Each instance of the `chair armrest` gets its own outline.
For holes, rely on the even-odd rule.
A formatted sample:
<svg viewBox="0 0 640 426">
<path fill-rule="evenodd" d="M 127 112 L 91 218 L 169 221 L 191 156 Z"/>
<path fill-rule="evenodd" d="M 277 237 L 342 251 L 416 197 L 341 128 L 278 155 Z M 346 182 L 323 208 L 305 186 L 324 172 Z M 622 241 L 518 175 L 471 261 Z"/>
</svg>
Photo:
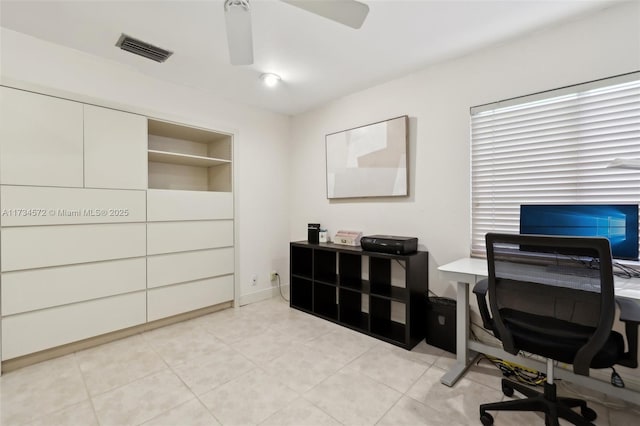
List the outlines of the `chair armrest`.
<svg viewBox="0 0 640 426">
<path fill-rule="evenodd" d="M 493 323 L 488 307 L 487 300 L 486 296 L 488 291 L 488 279 L 484 279 L 477 282 L 473 289 L 473 293 L 476 294 L 478 305 L 482 319 L 483 323 L 483 327 L 488 330 L 493 330 Z"/>
<path fill-rule="evenodd" d="M 640 304 L 633 300 L 617 297 L 616 302 L 620 310 L 620 320 L 625 322 L 625 330 L 628 346 L 628 350 L 624 355 L 623 359 L 617 363 L 621 365 L 632 368 L 638 368 L 638 331 L 640 323 Z"/>
<path fill-rule="evenodd" d="M 631 322 L 640 323 L 640 305 L 637 301 L 620 297 L 616 297 L 616 302 L 620 310 L 620 320 L 626 322 Z"/>
<path fill-rule="evenodd" d="M 488 279 L 484 279 L 479 281 L 474 285 L 473 291 L 476 295 L 480 295 L 485 296 L 488 290 Z"/>
</svg>

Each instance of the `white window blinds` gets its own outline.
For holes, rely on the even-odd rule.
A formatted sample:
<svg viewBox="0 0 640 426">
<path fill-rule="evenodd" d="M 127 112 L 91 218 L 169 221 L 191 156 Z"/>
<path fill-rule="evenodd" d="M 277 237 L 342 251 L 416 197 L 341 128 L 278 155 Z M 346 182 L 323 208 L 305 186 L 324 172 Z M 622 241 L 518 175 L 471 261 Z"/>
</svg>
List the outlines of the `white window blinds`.
<svg viewBox="0 0 640 426">
<path fill-rule="evenodd" d="M 484 234 L 491 231 L 514 233 L 519 232 L 519 208 L 521 204 L 560 204 L 581 203 L 636 204 L 640 202 L 640 170 L 606 167 L 615 159 L 640 159 L 640 72 L 614 78 L 474 108 L 471 112 L 472 241 L 471 256 L 485 256 Z"/>
</svg>

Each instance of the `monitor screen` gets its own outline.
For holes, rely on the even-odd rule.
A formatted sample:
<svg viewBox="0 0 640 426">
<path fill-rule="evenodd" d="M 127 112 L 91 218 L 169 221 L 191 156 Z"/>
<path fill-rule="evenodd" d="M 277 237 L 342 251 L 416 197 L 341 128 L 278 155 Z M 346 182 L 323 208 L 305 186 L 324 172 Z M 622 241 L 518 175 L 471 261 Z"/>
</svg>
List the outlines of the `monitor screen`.
<svg viewBox="0 0 640 426">
<path fill-rule="evenodd" d="M 575 236 L 597 236 L 609 238 L 613 257 L 619 259 L 638 260 L 638 204 L 632 205 L 520 205 L 520 234 L 529 234 Z"/>
</svg>

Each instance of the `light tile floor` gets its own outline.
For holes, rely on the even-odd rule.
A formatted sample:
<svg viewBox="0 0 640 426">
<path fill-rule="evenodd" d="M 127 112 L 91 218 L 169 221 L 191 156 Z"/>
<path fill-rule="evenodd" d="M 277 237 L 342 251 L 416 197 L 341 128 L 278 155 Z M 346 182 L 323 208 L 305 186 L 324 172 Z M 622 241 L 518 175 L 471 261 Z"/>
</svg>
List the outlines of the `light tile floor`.
<svg viewBox="0 0 640 426">
<path fill-rule="evenodd" d="M 319 426 L 328 425 L 479 425 L 478 404 L 504 399 L 500 389 L 500 373 L 488 362 L 476 366 L 452 388 L 440 384 L 440 378 L 453 360 L 453 355 L 422 343 L 410 352 L 290 308 L 279 297 L 236 309 L 230 309 L 138 335 L 8 373 L 0 377 L 0 424 L 4 426 L 23 425 L 168 425 L 172 426 L 229 425 Z M 615 409 L 596 403 L 591 405 L 599 414 L 597 425 L 636 425 L 640 411 L 638 407 Z M 496 425 L 544 425 L 544 417 L 531 413 L 501 413 L 494 416 Z"/>
</svg>

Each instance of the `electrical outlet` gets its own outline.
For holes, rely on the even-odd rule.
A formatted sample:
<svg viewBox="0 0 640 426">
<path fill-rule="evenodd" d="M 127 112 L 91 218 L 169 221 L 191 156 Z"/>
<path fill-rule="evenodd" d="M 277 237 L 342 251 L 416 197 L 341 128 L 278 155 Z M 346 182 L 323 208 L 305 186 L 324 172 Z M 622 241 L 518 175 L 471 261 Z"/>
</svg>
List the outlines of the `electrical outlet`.
<svg viewBox="0 0 640 426">
<path fill-rule="evenodd" d="M 276 280 L 277 279 L 277 275 L 278 275 L 277 271 L 273 270 L 272 272 L 271 270 L 270 277 L 270 281 L 272 282 Z"/>
<path fill-rule="evenodd" d="M 251 284 L 252 286 L 256 286 L 257 284 L 257 275 L 254 274 L 251 279 Z"/>
</svg>

